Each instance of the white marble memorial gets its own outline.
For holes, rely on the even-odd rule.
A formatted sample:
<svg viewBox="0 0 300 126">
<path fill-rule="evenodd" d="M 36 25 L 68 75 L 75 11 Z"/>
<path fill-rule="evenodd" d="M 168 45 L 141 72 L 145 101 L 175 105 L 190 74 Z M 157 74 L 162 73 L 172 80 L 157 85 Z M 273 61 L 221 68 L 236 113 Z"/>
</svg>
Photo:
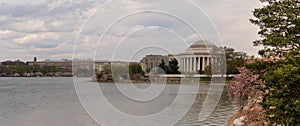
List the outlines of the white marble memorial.
<svg viewBox="0 0 300 126">
<path fill-rule="evenodd" d="M 220 59 L 219 61 L 220 58 L 217 58 L 215 50 L 219 48 L 218 47 L 212 43 L 208 41 L 200 40 L 191 45 L 186 51 L 175 56 L 178 61 L 179 65 L 179 70 L 183 73 L 198 73 L 200 69 L 202 72 L 205 68 L 211 64 L 214 64 L 219 63 Z"/>
</svg>

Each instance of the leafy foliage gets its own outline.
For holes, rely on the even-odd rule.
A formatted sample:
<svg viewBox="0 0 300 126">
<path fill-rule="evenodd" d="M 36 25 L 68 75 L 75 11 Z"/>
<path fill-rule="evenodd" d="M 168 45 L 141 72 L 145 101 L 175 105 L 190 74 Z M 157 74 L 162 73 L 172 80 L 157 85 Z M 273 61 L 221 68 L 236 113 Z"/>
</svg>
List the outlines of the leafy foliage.
<svg viewBox="0 0 300 126">
<path fill-rule="evenodd" d="M 264 100 L 262 103 L 263 108 L 267 109 L 267 117 L 272 124 L 296 125 L 300 124 L 300 92 L 299 94 L 300 88 L 300 57 L 294 57 L 292 58 L 288 57 L 287 60 L 278 61 L 271 66 L 267 67 L 268 71 L 263 78 L 264 78 L 266 84 Z M 284 117 L 281 115 L 285 115 Z"/>
<path fill-rule="evenodd" d="M 32 65 L 28 65 L 16 64 L 18 65 L 6 66 L 1 66 L 0 69 L 0 73 L 5 73 L 10 74 L 17 73 L 21 75 L 23 75 L 25 73 L 29 73 L 42 72 L 43 74 L 51 72 L 57 72 L 58 70 L 57 68 L 53 66 L 54 67 L 41 68 L 39 65 L 35 64 L 31 66 Z"/>
<path fill-rule="evenodd" d="M 259 51 L 259 54 L 266 57 L 270 57 L 283 56 L 284 53 L 293 50 L 298 50 L 299 52 L 300 44 L 300 2 L 297 0 L 261 0 L 262 2 L 266 2 L 267 5 L 262 8 L 255 9 L 253 13 L 256 19 L 249 19 L 252 23 L 259 26 L 260 30 L 258 34 L 263 38 L 254 42 L 255 45 L 263 45 L 265 48 Z"/>
<path fill-rule="evenodd" d="M 141 65 L 137 63 L 133 63 L 129 64 L 129 73 L 132 74 L 143 74 L 143 71 Z"/>
<path fill-rule="evenodd" d="M 210 76 L 212 75 L 212 69 L 210 64 L 209 66 L 205 67 L 204 71 L 203 72 L 205 75 Z M 202 72 L 201 71 L 201 73 L 202 73 Z"/>
<path fill-rule="evenodd" d="M 179 70 L 178 72 L 179 66 L 178 67 L 178 62 L 175 58 L 168 62 L 168 64 L 167 66 L 165 62 L 163 59 L 159 65 L 159 66 L 163 71 L 164 69 L 164 73 L 169 74 L 180 74 Z"/>
<path fill-rule="evenodd" d="M 266 3 L 265 7 L 255 9 L 253 13 L 256 18 L 249 20 L 254 24 L 258 25 L 260 28 L 259 34 L 262 39 L 254 42 L 254 45 L 261 45 L 265 47 L 258 53 L 263 56 L 267 61 L 257 62 L 250 67 L 258 71 L 262 71 L 261 76 L 265 82 L 265 87 L 264 89 L 265 93 L 262 105 L 266 112 L 266 116 L 271 125 L 299 125 L 300 123 L 300 87 L 300 73 L 299 68 L 300 59 L 299 55 L 300 47 L 300 4 L 299 0 L 260 0 Z"/>
<path fill-rule="evenodd" d="M 167 71 L 168 69 L 167 73 L 170 74 L 180 74 L 179 70 L 178 72 L 179 66 L 178 67 L 178 62 L 175 58 L 173 59 L 170 61 L 169 60 L 169 65 Z"/>
<path fill-rule="evenodd" d="M 111 70 L 111 64 L 107 64 L 102 67 L 102 71 L 101 72 L 105 74 L 111 74 L 112 73 Z"/>
<path fill-rule="evenodd" d="M 112 64 L 111 70 L 114 82 L 115 81 L 121 81 L 125 79 L 128 79 L 129 78 L 128 74 L 129 76 L 129 72 L 126 66 L 122 64 Z"/>
<path fill-rule="evenodd" d="M 238 68 L 244 66 L 248 57 L 246 53 L 240 52 L 236 52 L 233 48 L 229 48 L 225 47 L 224 48 L 226 59 L 226 70 L 227 74 L 238 74 L 239 72 Z"/>
<path fill-rule="evenodd" d="M 166 61 L 162 60 L 158 67 L 159 67 L 163 70 L 164 70 L 165 73 L 167 73 L 168 69 L 168 67 L 165 62 Z"/>
</svg>

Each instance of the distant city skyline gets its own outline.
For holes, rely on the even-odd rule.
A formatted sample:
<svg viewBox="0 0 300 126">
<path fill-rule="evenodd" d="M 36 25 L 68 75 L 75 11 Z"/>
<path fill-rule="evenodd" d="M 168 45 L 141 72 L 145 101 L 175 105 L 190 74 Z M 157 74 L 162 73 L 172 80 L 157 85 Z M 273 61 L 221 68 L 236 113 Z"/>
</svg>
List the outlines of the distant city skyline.
<svg viewBox="0 0 300 126">
<path fill-rule="evenodd" d="M 51 60 L 72 59 L 73 53 L 73 48 L 77 38 L 78 39 L 74 57 L 82 59 L 91 58 L 93 59 L 95 54 L 97 60 L 119 60 L 128 59 L 137 60 L 147 54 L 175 54 L 181 52 L 194 42 L 200 39 L 210 40 L 215 43 L 222 39 L 223 45 L 248 53 L 250 55 L 257 55 L 257 51 L 260 47 L 254 47 L 252 42 L 260 37 L 257 34 L 258 28 L 250 23 L 249 20 L 252 16 L 252 9 L 262 6 L 259 0 L 249 1 L 225 0 L 212 0 L 208 1 L 192 0 L 197 5 L 189 5 L 187 1 L 176 0 L 171 3 L 165 0 L 157 1 L 114 0 L 110 1 L 102 0 L 98 1 L 72 0 L 63 0 L 59 1 L 45 0 L 36 1 L 22 0 L 11 0 L 9 1 L 0 1 L 0 45 L 0 61 L 13 60 L 32 61 L 34 56 L 40 60 L 51 59 Z M 142 10 L 160 10 L 164 11 L 171 10 L 173 15 L 186 19 L 187 22 L 193 24 L 199 20 L 204 21 L 197 24 L 204 30 L 199 31 L 200 35 L 194 33 L 183 24 L 173 17 L 168 16 L 152 12 L 148 12 L 126 18 L 112 28 L 107 33 L 100 45 L 100 49 L 95 53 L 101 34 L 117 19 L 131 12 Z M 218 31 L 220 38 L 215 37 Z M 100 21 L 101 25 L 94 22 Z M 189 16 L 194 17 L 190 21 Z M 196 11 L 192 9 L 199 7 Z M 146 47 L 153 44 L 155 46 Z M 81 32 L 80 36 L 76 36 Z M 214 31 L 214 26 L 217 31 Z"/>
</svg>

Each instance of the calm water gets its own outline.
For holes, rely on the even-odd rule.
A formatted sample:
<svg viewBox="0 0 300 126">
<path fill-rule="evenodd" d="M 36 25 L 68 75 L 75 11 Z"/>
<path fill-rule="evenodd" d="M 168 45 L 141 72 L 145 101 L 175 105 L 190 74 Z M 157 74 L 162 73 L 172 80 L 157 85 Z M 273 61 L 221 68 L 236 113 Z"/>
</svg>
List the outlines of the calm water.
<svg viewBox="0 0 300 126">
<path fill-rule="evenodd" d="M 77 97 L 72 78 L 0 78 L 0 125 L 3 126 L 97 126 L 97 124 L 87 113 L 83 108 Z M 196 100 L 191 109 L 184 117 L 181 121 L 180 121 L 175 125 L 181 126 L 188 125 L 186 126 L 195 125 L 226 125 L 229 118 L 235 111 L 235 109 L 232 104 L 227 95 L 226 90 L 223 93 L 221 99 L 211 115 L 205 121 L 199 122 L 198 119 L 198 114 L 201 109 L 202 104 L 207 94 L 206 88 L 209 86 L 203 86 L 201 93 L 197 94 Z M 104 91 L 109 91 L 108 96 L 117 107 L 130 108 L 130 103 L 125 100 L 119 99 L 117 91 L 112 91 L 110 84 L 99 84 L 106 89 Z M 171 89 L 163 94 L 166 96 L 164 100 L 169 100 L 173 98 L 172 91 L 177 89 L 179 85 L 166 85 Z M 132 114 L 140 115 L 150 109 L 135 109 Z M 84 83 L 94 84 L 96 83 L 81 81 Z M 156 108 L 151 108 L 152 104 L 148 106 L 152 110 Z M 129 108 L 127 112 L 133 112 Z"/>
</svg>

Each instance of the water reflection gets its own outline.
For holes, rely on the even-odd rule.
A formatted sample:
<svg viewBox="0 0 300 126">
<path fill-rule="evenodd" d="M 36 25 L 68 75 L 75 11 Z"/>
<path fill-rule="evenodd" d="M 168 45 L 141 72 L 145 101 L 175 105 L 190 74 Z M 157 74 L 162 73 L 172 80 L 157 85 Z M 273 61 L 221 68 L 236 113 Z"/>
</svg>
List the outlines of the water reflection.
<svg viewBox="0 0 300 126">
<path fill-rule="evenodd" d="M 61 125 L 84 126 L 95 126 L 97 125 L 89 116 L 83 108 L 77 98 L 73 83 L 72 78 L 0 78 L 0 125 L 11 126 L 21 125 L 24 126 L 39 126 L 41 125 L 46 126 Z M 199 90 L 195 102 L 187 114 L 176 124 L 177 126 L 204 125 L 226 125 L 227 121 L 235 110 L 225 90 L 222 95 L 221 99 L 214 111 L 207 120 L 200 122 L 198 120 L 198 115 L 200 111 L 207 93 L 208 85 L 203 85 Z M 105 93 L 110 99 L 112 104 L 122 111 L 134 115 L 148 115 L 160 111 L 169 105 L 169 104 L 177 95 L 178 85 L 167 85 L 168 88 L 164 91 L 162 99 L 153 100 L 153 102 L 149 104 L 145 102 L 140 103 L 140 106 L 134 106 L 132 105 L 138 101 L 132 101 L 132 99 L 125 99 L 116 91 L 111 88 L 112 84 L 98 84 L 103 86 Z M 97 85 L 96 83 L 83 81 L 86 86 L 93 85 Z M 189 97 L 191 94 L 185 93 L 187 94 L 179 94 Z M 143 87 L 149 85 L 138 85 Z M 161 102 L 163 101 L 171 101 L 169 102 Z M 122 85 L 126 87 L 126 84 Z"/>
</svg>

